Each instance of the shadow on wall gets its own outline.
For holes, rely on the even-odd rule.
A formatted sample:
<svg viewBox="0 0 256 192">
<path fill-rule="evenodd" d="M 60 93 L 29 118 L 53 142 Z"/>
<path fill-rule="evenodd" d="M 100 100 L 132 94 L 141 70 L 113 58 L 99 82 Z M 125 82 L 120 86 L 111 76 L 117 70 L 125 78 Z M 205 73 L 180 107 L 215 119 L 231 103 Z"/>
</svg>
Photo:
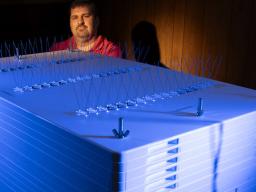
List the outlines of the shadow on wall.
<svg viewBox="0 0 256 192">
<path fill-rule="evenodd" d="M 156 65 L 160 66 L 165 67 L 161 62 L 160 64 L 160 54 L 159 43 L 157 37 L 157 33 L 155 25 L 147 21 L 139 21 L 133 28 L 131 33 L 132 45 L 133 52 L 135 60 L 139 62 L 146 63 L 153 65 Z"/>
</svg>

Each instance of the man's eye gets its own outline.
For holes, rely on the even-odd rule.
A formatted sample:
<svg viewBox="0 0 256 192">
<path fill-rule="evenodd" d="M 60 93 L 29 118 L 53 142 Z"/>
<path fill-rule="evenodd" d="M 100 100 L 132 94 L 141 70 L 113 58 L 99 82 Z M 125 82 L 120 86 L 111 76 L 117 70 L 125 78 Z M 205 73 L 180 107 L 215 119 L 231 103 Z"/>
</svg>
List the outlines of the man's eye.
<svg viewBox="0 0 256 192">
<path fill-rule="evenodd" d="M 77 16 L 72 16 L 71 19 L 73 20 L 77 19 Z"/>
</svg>

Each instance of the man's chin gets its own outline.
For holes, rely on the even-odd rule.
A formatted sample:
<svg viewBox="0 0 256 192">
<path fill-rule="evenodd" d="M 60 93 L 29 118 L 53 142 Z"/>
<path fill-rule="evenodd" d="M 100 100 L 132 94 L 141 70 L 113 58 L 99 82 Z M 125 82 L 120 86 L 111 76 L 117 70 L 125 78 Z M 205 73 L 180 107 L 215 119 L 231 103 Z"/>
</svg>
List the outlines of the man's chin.
<svg viewBox="0 0 256 192">
<path fill-rule="evenodd" d="M 90 36 L 86 34 L 78 34 L 77 37 L 81 39 L 87 40 L 90 39 Z"/>
</svg>

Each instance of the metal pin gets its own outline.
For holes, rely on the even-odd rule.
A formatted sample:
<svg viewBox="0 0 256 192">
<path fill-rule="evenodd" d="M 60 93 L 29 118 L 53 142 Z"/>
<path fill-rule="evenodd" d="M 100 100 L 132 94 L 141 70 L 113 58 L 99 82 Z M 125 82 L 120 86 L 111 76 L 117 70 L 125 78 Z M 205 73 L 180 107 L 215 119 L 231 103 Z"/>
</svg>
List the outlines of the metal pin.
<svg viewBox="0 0 256 192">
<path fill-rule="evenodd" d="M 200 98 L 198 100 L 197 112 L 196 115 L 198 116 L 202 116 L 204 112 L 203 107 L 203 100 L 204 99 Z"/>
<path fill-rule="evenodd" d="M 112 130 L 115 137 L 118 137 L 116 138 L 122 139 L 128 136 L 130 132 L 129 130 L 124 131 L 124 126 L 123 119 L 121 116 L 119 119 L 119 127 L 118 131 L 115 129 Z"/>
<path fill-rule="evenodd" d="M 119 135 L 121 135 L 122 134 L 124 130 L 123 123 L 123 118 L 121 118 L 123 117 L 119 118 Z"/>
<path fill-rule="evenodd" d="M 16 55 L 15 55 L 18 60 L 22 59 L 21 58 L 20 54 L 19 53 L 19 49 L 17 48 L 14 50 L 16 51 Z"/>
</svg>

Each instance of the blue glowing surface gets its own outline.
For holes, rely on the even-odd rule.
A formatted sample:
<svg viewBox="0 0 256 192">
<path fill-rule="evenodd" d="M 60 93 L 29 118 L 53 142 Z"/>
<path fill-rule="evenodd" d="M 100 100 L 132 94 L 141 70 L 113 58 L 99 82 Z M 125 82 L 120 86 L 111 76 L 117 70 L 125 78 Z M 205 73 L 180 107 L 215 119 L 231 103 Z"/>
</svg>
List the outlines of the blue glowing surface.
<svg viewBox="0 0 256 192">
<path fill-rule="evenodd" d="M 1 68 L 0 77 L 1 117 L 7 122 L 15 124 L 11 117 L 33 128 L 34 124 L 18 115 L 22 114 L 29 119 L 34 119 L 40 125 L 45 125 L 48 129 L 40 128 L 37 133 L 27 132 L 40 140 L 40 134 L 51 137 L 52 148 L 48 154 L 60 155 L 52 151 L 55 145 L 62 152 L 66 150 L 60 147 L 60 143 L 54 144 L 53 140 L 64 142 L 66 137 L 69 149 L 66 155 L 62 157 L 67 165 L 76 162 L 81 163 L 75 167 L 87 170 L 90 174 L 94 184 L 88 190 L 98 186 L 101 191 L 111 191 L 113 186 L 111 182 L 115 179 L 114 190 L 119 191 L 161 191 L 175 189 L 183 191 L 193 188 L 197 191 L 204 191 L 215 188 L 214 171 L 221 170 L 220 178 L 232 175 L 232 161 L 231 157 L 240 162 L 236 168 L 240 170 L 242 180 L 248 173 L 248 169 L 256 170 L 252 165 L 255 160 L 256 99 L 256 91 L 228 84 L 134 62 L 91 55 L 71 54 L 64 52 L 59 52 L 54 55 L 50 53 L 24 58 L 24 61 L 17 61 L 13 58 L 2 59 Z M 169 91 L 178 94 L 164 98 L 160 98 L 133 106 L 107 112 L 101 112 L 97 115 L 92 113 L 85 117 L 76 115 L 78 109 L 94 108 L 107 105 L 161 93 Z M 85 173 L 82 177 L 63 176 L 63 180 L 70 179 L 72 184 L 63 185 L 59 190 L 65 190 L 80 191 L 79 187 L 84 187 L 82 180 L 76 178 L 88 178 Z M 112 129 L 118 128 L 118 117 L 124 117 L 124 128 L 130 130 L 130 135 L 124 139 L 118 139 L 113 136 Z M 23 89 L 25 86 L 40 85 L 62 80 L 68 83 L 47 87 L 21 93 L 13 91 L 18 87 Z M 200 117 L 196 116 L 198 98 L 204 98 L 204 114 Z M 237 178 L 227 180 L 223 179 L 219 189 L 226 189 L 235 183 Z M 182 89 L 199 85 L 203 85 L 199 89 L 184 94 Z M 81 153 L 85 157 L 84 162 L 80 158 L 69 160 L 72 155 L 76 158 L 75 153 Z M 54 164 L 47 169 L 56 169 L 58 174 L 62 175 L 61 166 L 56 168 Z M 111 167 L 112 162 L 117 165 L 118 175 L 113 177 L 115 168 Z M 73 79 L 79 77 L 84 78 L 83 80 L 69 83 L 67 79 Z M 201 178 L 194 186 L 191 178 Z M 222 157 L 221 163 L 218 163 L 220 145 Z M 25 69 L 18 69 L 18 66 L 33 66 Z M 55 185 L 53 181 L 45 180 L 50 186 Z M 8 69 L 7 64 L 12 65 L 13 70 Z M 179 170 L 175 170 L 175 164 L 179 164 Z M 76 145 L 70 143 L 77 138 Z M 193 172 L 196 174 L 190 176 L 187 172 Z M 199 171 L 200 163 L 204 167 Z M 2 122 L 2 127 L 9 127 Z M 31 152 L 34 157 L 39 154 Z M 89 165 L 79 165 L 85 162 Z M 194 169 L 188 165 L 194 164 Z M 21 147 L 18 151 L 26 150 Z M 9 143 L 4 139 L 2 143 Z M 234 150 L 234 145 L 239 150 Z M 104 174 L 99 171 L 104 169 Z M 255 179 L 255 174 L 250 178 Z M 44 161 L 50 161 L 47 157 Z M 216 166 L 212 165 L 215 160 Z M 179 156 L 179 160 L 175 158 Z"/>
</svg>

